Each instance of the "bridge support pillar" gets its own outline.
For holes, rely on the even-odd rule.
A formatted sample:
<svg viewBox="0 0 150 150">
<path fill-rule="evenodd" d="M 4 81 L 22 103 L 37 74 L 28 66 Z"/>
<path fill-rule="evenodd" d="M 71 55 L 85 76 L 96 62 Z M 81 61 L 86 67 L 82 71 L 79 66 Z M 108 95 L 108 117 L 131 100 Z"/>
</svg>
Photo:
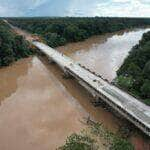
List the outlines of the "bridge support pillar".
<svg viewBox="0 0 150 150">
<path fill-rule="evenodd" d="M 64 79 L 71 79 L 73 77 L 65 70 L 64 69 L 63 75 L 62 75 Z"/>
<path fill-rule="evenodd" d="M 96 107 L 100 106 L 101 105 L 100 98 L 97 96 L 95 96 L 93 102 L 92 100 L 92 104 Z"/>
<path fill-rule="evenodd" d="M 50 64 L 55 63 L 51 58 L 48 58 L 48 61 Z"/>
</svg>

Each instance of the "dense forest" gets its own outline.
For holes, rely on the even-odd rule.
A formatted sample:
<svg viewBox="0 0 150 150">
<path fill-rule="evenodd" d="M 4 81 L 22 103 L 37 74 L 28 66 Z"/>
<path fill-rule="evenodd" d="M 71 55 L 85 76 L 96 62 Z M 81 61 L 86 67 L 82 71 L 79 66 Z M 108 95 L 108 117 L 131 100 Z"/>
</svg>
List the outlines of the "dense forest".
<svg viewBox="0 0 150 150">
<path fill-rule="evenodd" d="M 117 72 L 118 77 L 117 78 L 117 84 L 126 90 L 130 91 L 133 95 L 138 96 L 138 97 L 143 99 L 143 100 L 146 104 L 150 105 L 150 31 L 146 33 L 144 33 L 142 38 L 137 45 L 134 46 L 129 54 L 129 55 L 125 60 L 123 64 L 119 70 Z"/>
<path fill-rule="evenodd" d="M 18 59 L 26 57 L 32 54 L 33 53 L 30 48 L 29 44 L 25 41 L 23 37 L 16 34 L 12 31 L 8 25 L 1 20 L 0 21 L 0 67 L 9 65 L 11 63 L 14 61 L 18 60 Z"/>
<path fill-rule="evenodd" d="M 150 25 L 150 19 L 138 18 L 117 18 L 97 17 L 90 18 L 90 17 L 85 18 L 79 17 L 80 18 L 70 17 L 64 17 L 44 18 L 36 17 L 38 18 L 7 18 L 7 20 L 14 25 L 26 30 L 34 34 L 38 34 L 39 35 L 46 41 L 49 46 L 54 47 L 60 46 L 66 44 L 64 43 L 81 41 L 93 35 L 99 35 L 105 33 L 118 31 L 123 29 L 148 25 Z"/>
</svg>

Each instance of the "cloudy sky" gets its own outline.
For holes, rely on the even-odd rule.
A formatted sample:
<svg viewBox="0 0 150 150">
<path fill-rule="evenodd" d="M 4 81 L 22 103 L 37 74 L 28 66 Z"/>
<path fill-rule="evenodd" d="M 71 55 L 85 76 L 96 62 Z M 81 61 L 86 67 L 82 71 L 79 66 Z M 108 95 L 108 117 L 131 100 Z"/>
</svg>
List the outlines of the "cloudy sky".
<svg viewBox="0 0 150 150">
<path fill-rule="evenodd" d="M 0 16 L 52 16 L 119 16 L 138 17 L 150 17 L 150 0 L 0 0 Z"/>
</svg>

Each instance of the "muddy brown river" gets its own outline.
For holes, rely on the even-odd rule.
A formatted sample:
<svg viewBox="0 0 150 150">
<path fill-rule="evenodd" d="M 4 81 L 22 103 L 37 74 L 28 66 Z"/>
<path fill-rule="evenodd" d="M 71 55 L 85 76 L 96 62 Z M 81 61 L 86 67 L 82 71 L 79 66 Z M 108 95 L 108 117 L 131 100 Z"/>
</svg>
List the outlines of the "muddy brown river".
<svg viewBox="0 0 150 150">
<path fill-rule="evenodd" d="M 90 38 L 83 42 L 74 43 L 68 44 L 65 46 L 59 47 L 58 50 L 62 51 L 67 55 L 76 61 L 77 61 L 91 70 L 94 71 L 102 76 L 102 77 L 111 81 L 116 77 L 116 72 L 119 68 L 128 54 L 128 53 L 134 45 L 138 43 L 138 42 L 141 38 L 143 34 L 144 33 L 150 30 L 150 28 L 146 28 L 148 29 L 136 29 L 132 30 L 120 31 L 114 34 L 115 33 L 110 34 L 106 34 L 102 36 L 97 36 Z"/>
<path fill-rule="evenodd" d="M 73 79 L 65 80 L 62 77 L 62 72 L 56 64 L 49 64 L 47 60 L 43 58 L 33 57 L 30 58 L 23 59 L 6 68 L 0 69 L 0 103 L 1 101 L 0 110 L 0 150 L 53 150 L 63 144 L 67 136 L 74 132 L 78 132 L 85 128 L 85 124 L 83 122 L 84 118 L 89 116 L 94 120 L 103 123 L 105 127 L 114 132 L 124 123 L 121 121 L 110 112 L 107 111 L 101 107 L 93 107 L 90 102 L 94 98 Z M 111 81 L 116 75 L 116 71 L 123 61 L 123 60 L 127 55 L 131 47 L 136 44 L 141 37 L 143 33 L 149 29 L 137 29 L 135 30 L 125 31 L 93 37 L 83 42 L 67 44 L 66 46 L 60 47 L 58 49 L 74 59 L 85 65 L 93 70 L 95 70 L 104 77 Z M 139 134 L 135 133 L 131 139 L 137 150 L 148 150 L 147 142 L 145 143 L 143 139 Z"/>
<path fill-rule="evenodd" d="M 80 121 L 82 117 L 86 117 L 86 113 L 75 100 L 66 90 L 62 85 L 56 78 L 44 65 L 37 57 L 25 59 L 20 61 L 7 68 L 2 69 L 0 73 L 1 84 L 0 85 L 4 92 L 2 92 L 1 96 L 1 100 L 0 113 L 0 150 L 46 150 L 55 149 L 59 145 L 63 144 L 65 138 L 71 134 L 71 133 L 80 131 L 84 125 Z"/>
</svg>

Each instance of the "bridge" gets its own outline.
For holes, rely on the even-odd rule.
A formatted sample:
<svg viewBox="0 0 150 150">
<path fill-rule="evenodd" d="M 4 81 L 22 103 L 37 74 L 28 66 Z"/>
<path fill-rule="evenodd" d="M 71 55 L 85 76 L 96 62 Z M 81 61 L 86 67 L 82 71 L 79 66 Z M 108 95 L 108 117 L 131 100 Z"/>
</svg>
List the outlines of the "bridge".
<svg viewBox="0 0 150 150">
<path fill-rule="evenodd" d="M 105 102 L 109 105 L 116 111 L 131 122 L 142 131 L 149 136 L 150 136 L 150 107 L 144 104 L 135 98 L 109 83 L 105 80 L 103 79 L 99 76 L 80 65 L 79 63 L 75 62 L 70 58 L 61 53 L 54 49 L 40 42 L 36 41 L 32 41 L 31 43 L 35 46 L 43 53 L 50 59 L 48 60 L 55 62 L 64 72 L 66 76 L 73 76 L 79 83 L 80 84 L 91 93 L 96 100 L 99 101 L 103 100 Z"/>
</svg>

